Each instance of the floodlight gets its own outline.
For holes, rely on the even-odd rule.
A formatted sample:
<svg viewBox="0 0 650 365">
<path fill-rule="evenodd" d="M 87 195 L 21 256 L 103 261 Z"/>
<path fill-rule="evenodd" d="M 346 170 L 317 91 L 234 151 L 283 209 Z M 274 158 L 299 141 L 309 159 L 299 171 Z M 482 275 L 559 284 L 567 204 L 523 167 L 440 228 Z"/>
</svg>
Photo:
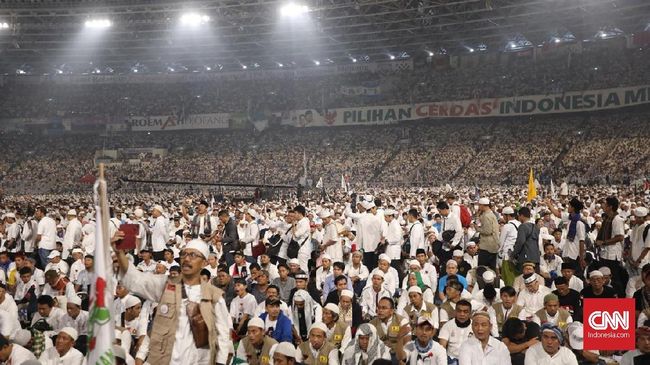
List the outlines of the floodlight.
<svg viewBox="0 0 650 365">
<path fill-rule="evenodd" d="M 278 67 L 282 68 L 283 66 L 283 64 L 282 63 L 278 63 Z"/>
<path fill-rule="evenodd" d="M 205 67 L 206 71 L 211 71 L 211 67 L 207 66 Z"/>
<path fill-rule="evenodd" d="M 298 17 L 304 14 L 308 13 L 309 9 L 306 5 L 300 5 L 293 3 L 287 3 L 280 8 L 280 15 L 286 17 Z"/>
<path fill-rule="evenodd" d="M 352 58 L 352 62 L 355 63 L 357 62 L 357 59 L 356 58 Z"/>
<path fill-rule="evenodd" d="M 395 56 L 391 54 L 389 54 L 389 59 L 391 60 L 395 60 Z"/>
<path fill-rule="evenodd" d="M 316 60 L 313 61 L 316 66 L 319 66 L 320 65 L 320 61 Z"/>
<path fill-rule="evenodd" d="M 84 22 L 85 26 L 85 27 L 91 29 L 104 29 L 109 28 L 112 24 L 110 20 L 106 19 L 91 19 Z"/>
<path fill-rule="evenodd" d="M 8 29 L 10 25 L 6 22 L 2 22 L 1 24 L 0 22 L 0 29 Z"/>
<path fill-rule="evenodd" d="M 202 15 L 197 13 L 192 12 L 190 13 L 186 13 L 181 16 L 180 21 L 181 24 L 187 26 L 193 26 L 202 25 L 207 23 L 210 21 L 210 17 L 206 15 Z"/>
<path fill-rule="evenodd" d="M 242 69 L 245 69 L 243 70 L 247 69 L 247 66 L 246 65 L 241 65 Z"/>
<path fill-rule="evenodd" d="M 435 53 L 431 51 L 427 51 L 428 55 L 428 56 L 432 57 L 434 54 Z"/>
</svg>

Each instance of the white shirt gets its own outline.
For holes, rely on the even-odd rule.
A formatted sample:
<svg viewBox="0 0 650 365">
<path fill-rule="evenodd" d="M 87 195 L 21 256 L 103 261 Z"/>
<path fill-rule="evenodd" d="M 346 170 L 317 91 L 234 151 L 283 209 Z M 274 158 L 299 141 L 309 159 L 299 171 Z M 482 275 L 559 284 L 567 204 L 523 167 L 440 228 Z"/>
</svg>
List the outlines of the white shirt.
<svg viewBox="0 0 650 365">
<path fill-rule="evenodd" d="M 559 276 L 561 273 L 561 266 L 563 262 L 562 258 L 556 255 L 555 254 L 553 258 L 551 261 L 547 261 L 544 255 L 540 258 L 540 272 L 543 273 L 550 274 L 551 271 L 555 271 Z"/>
<path fill-rule="evenodd" d="M 551 356 L 544 350 L 541 341 L 527 349 L 525 356 L 525 365 L 578 365 L 576 357 L 567 347 L 561 346 L 559 351 L 555 355 Z"/>
<path fill-rule="evenodd" d="M 360 221 L 361 229 L 363 238 L 361 248 L 366 252 L 374 252 L 379 244 L 381 238 L 382 228 L 382 221 L 383 217 L 379 217 L 379 215 L 374 215 L 371 213 L 367 213 L 361 217 Z"/>
<path fill-rule="evenodd" d="M 403 235 L 401 227 L 397 219 L 393 219 L 390 223 L 384 225 L 382 235 L 388 243 L 385 253 L 393 260 L 397 260 L 401 258 L 401 247 L 403 239 Z"/>
<path fill-rule="evenodd" d="M 517 304 L 524 307 L 520 314 L 520 319 L 524 320 L 529 317 L 533 317 L 535 313 L 539 310 L 543 308 L 544 304 L 543 302 L 544 298 L 547 294 L 551 293 L 550 289 L 544 286 L 540 285 L 536 293 L 532 293 L 527 289 L 522 290 L 518 295 Z"/>
<path fill-rule="evenodd" d="M 70 251 L 73 247 L 81 244 L 82 238 L 82 225 L 80 221 L 76 218 L 69 221 L 68 222 L 62 244 L 63 248 L 61 255 L 64 260 L 68 258 Z"/>
<path fill-rule="evenodd" d="M 600 255 L 603 259 L 620 261 L 622 259 L 623 245 L 623 241 L 619 241 L 613 245 L 600 246 L 602 247 Z M 623 219 L 617 214 L 612 221 L 612 229 L 611 238 L 620 235 L 625 236 L 624 227 L 625 223 Z"/>
<path fill-rule="evenodd" d="M 239 323 L 243 315 L 246 314 L 251 318 L 255 316 L 255 314 L 258 304 L 254 296 L 249 293 L 245 293 L 244 297 L 236 296 L 232 300 L 230 306 L 230 316 L 235 324 Z"/>
<path fill-rule="evenodd" d="M 58 352 L 54 346 L 45 350 L 41 355 L 39 359 L 42 365 L 86 365 L 86 360 L 81 352 L 80 352 L 73 347 L 69 349 L 67 353 L 63 356 L 60 356 Z"/>
<path fill-rule="evenodd" d="M 384 297 L 391 298 L 391 293 L 383 287 L 377 294 L 371 286 L 363 289 L 361 294 L 360 303 L 363 315 L 367 314 L 371 317 L 375 317 L 376 315 L 377 302 Z"/>
<path fill-rule="evenodd" d="M 392 296 L 395 292 L 399 286 L 399 276 L 397 272 L 394 268 L 389 266 L 388 271 L 384 275 L 383 287 L 391 293 Z M 366 283 L 366 287 L 372 287 L 372 277 L 375 273 L 381 270 L 377 267 L 369 274 L 369 278 Z"/>
<path fill-rule="evenodd" d="M 362 263 L 361 262 L 360 267 L 356 268 L 352 264 L 350 265 L 346 265 L 346 269 L 345 273 L 348 277 L 352 278 L 353 277 L 358 277 L 360 281 L 366 280 L 367 279 L 369 275 L 369 271 L 367 267 Z"/>
<path fill-rule="evenodd" d="M 432 348 L 426 353 L 419 353 L 415 345 L 414 341 L 409 341 L 404 347 L 404 351 L 406 354 L 406 365 L 447 365 L 447 355 L 446 350 L 438 343 L 432 340 Z"/>
<path fill-rule="evenodd" d="M 339 237 L 336 223 L 333 221 L 329 224 L 325 225 L 324 229 L 324 233 L 322 242 L 325 244 L 331 241 L 335 241 L 335 243 L 325 248 L 325 253 L 331 257 L 334 262 L 343 260 L 343 249 L 341 241 Z"/>
<path fill-rule="evenodd" d="M 448 320 L 442 327 L 439 334 L 439 339 L 443 339 L 447 341 L 447 352 L 450 357 L 454 358 L 458 358 L 460 353 L 460 345 L 464 342 L 470 338 L 471 330 L 471 324 L 464 328 L 459 328 L 456 324 L 456 320 Z"/>
<path fill-rule="evenodd" d="M 37 360 L 35 356 L 32 352 L 17 344 L 13 344 L 11 353 L 7 362 L 5 363 L 17 364 L 21 364 L 29 360 Z"/>
<path fill-rule="evenodd" d="M 500 249 L 499 253 L 503 260 L 510 260 L 510 253 L 513 249 L 516 241 L 518 228 L 520 222 L 516 219 L 510 221 L 503 225 L 501 229 L 500 238 Z"/>
<path fill-rule="evenodd" d="M 178 315 L 178 325 L 175 332 L 175 339 L 172 351 L 170 363 L 175 365 L 188 364 L 196 364 L 205 365 L 209 364 L 210 354 L 209 349 L 197 349 L 194 343 L 186 310 L 186 301 L 201 302 L 201 294 L 200 285 L 185 285 L 187 299 L 183 299 Z M 155 275 L 148 273 L 140 273 L 131 263 L 122 280 L 123 285 L 132 292 L 152 302 L 159 302 L 167 283 L 167 275 Z M 224 299 L 222 298 L 214 305 L 215 311 L 215 323 L 217 330 L 217 347 L 216 362 L 225 364 L 228 357 L 228 346 L 231 341 L 230 334 L 231 325 L 228 319 L 229 314 Z"/>
<path fill-rule="evenodd" d="M 155 219 L 154 224 L 152 228 L 152 233 L 151 237 L 152 241 L 152 247 L 154 252 L 158 252 L 162 251 L 166 248 L 167 238 L 167 220 L 162 215 Z"/>
<path fill-rule="evenodd" d="M 151 272 L 151 273 L 155 272 L 156 264 L 157 264 L 154 260 L 150 260 L 148 264 L 144 261 L 142 261 L 138 264 L 136 268 L 141 271 L 144 272 Z"/>
<path fill-rule="evenodd" d="M 315 281 L 316 286 L 319 291 L 322 291 L 322 287 L 326 277 L 332 274 L 333 270 L 332 266 L 330 265 L 329 269 L 325 270 L 322 266 L 317 269 L 316 272 L 315 278 L 316 282 Z"/>
<path fill-rule="evenodd" d="M 52 218 L 45 216 L 39 221 L 38 226 L 37 234 L 41 235 L 41 239 L 38 244 L 40 249 L 50 250 L 54 250 L 56 247 L 56 241 L 57 235 L 56 222 Z"/>
<path fill-rule="evenodd" d="M 47 264 L 44 271 L 46 272 L 50 270 L 54 270 L 61 274 L 67 276 L 69 271 L 69 267 L 67 263 L 62 260 L 57 263 L 53 263 L 51 262 Z"/>
<path fill-rule="evenodd" d="M 463 230 L 459 215 L 452 212 L 450 212 L 447 217 L 442 216 L 441 230 L 440 234 L 442 239 L 442 234 L 446 231 L 452 230 L 456 232 L 452 240 L 452 246 L 458 245 L 460 242 L 464 234 L 464 230 Z"/>
<path fill-rule="evenodd" d="M 252 247 L 259 245 L 259 234 L 260 232 L 259 227 L 255 221 L 251 221 L 244 229 L 244 236 L 239 240 L 246 244 L 243 251 L 244 255 L 249 256 L 253 255 L 252 251 Z"/>
<path fill-rule="evenodd" d="M 296 223 L 296 227 L 295 231 L 293 235 L 293 239 L 297 241 L 301 246 L 298 253 L 298 258 L 300 265 L 301 269 L 305 272 L 309 272 L 308 262 L 311 257 L 311 253 L 313 248 L 310 241 L 310 235 L 311 233 L 309 219 L 304 217 Z"/>
<path fill-rule="evenodd" d="M 462 344 L 460 348 L 459 365 L 507 365 L 511 364 L 510 352 L 505 344 L 491 336 L 490 335 L 485 350 L 480 341 L 474 337 L 470 338 Z"/>
<path fill-rule="evenodd" d="M 643 233 L 646 227 L 650 222 L 646 221 L 644 224 L 638 225 L 633 228 L 631 235 L 631 243 L 632 241 L 631 250 L 632 260 L 635 261 L 638 259 L 642 252 L 646 248 L 650 248 L 650 230 L 645 240 L 643 238 Z M 645 254 L 647 255 L 643 258 L 639 267 L 643 267 L 646 263 L 650 262 L 650 254 Z"/>
<path fill-rule="evenodd" d="M 79 259 L 72 264 L 69 271 L 69 278 L 71 282 L 76 283 L 78 278 L 79 273 L 84 270 L 85 270 L 85 266 L 83 260 Z"/>
<path fill-rule="evenodd" d="M 415 257 L 417 249 L 427 249 L 426 243 L 426 239 L 424 233 L 424 228 L 422 224 L 418 221 L 416 221 L 409 227 L 410 257 Z"/>
<path fill-rule="evenodd" d="M 64 314 L 61 319 L 61 327 L 71 327 L 75 329 L 80 334 L 87 334 L 87 324 L 89 315 L 87 311 L 81 310 L 79 314 L 76 319 L 69 316 L 68 312 Z"/>
<path fill-rule="evenodd" d="M 563 240 L 564 245 L 562 248 L 562 253 L 563 257 L 568 257 L 574 260 L 576 260 L 579 255 L 579 249 L 580 241 L 584 241 L 586 235 L 585 224 L 582 222 L 577 222 L 576 227 L 576 234 L 573 240 L 571 241 L 567 238 Z M 565 226 L 568 234 L 568 228 L 571 221 L 569 213 L 562 213 L 562 220 Z"/>
</svg>

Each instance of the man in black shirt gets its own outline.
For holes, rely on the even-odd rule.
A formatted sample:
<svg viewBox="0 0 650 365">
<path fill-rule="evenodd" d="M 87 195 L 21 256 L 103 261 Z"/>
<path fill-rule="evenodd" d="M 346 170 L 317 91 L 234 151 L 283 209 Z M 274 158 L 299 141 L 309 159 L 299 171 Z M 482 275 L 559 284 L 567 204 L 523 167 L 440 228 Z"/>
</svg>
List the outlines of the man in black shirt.
<svg viewBox="0 0 650 365">
<path fill-rule="evenodd" d="M 644 286 L 635 292 L 633 296 L 635 302 L 636 318 L 643 312 L 650 313 L 650 264 L 645 264 L 642 269 L 642 273 L 641 275 L 643 280 Z"/>
<path fill-rule="evenodd" d="M 590 298 L 617 298 L 616 292 L 612 287 L 605 286 L 604 281 L 604 277 L 603 273 L 598 270 L 594 270 L 589 273 L 589 281 L 590 285 L 584 288 L 581 293 L 583 299 Z"/>
<path fill-rule="evenodd" d="M 582 302 L 581 298 L 580 293 L 573 289 L 569 288 L 569 286 L 566 277 L 558 277 L 554 279 L 556 290 L 552 293 L 558 296 L 559 302 L 560 307 L 568 310 L 571 314 L 574 321 L 582 322 Z"/>
</svg>

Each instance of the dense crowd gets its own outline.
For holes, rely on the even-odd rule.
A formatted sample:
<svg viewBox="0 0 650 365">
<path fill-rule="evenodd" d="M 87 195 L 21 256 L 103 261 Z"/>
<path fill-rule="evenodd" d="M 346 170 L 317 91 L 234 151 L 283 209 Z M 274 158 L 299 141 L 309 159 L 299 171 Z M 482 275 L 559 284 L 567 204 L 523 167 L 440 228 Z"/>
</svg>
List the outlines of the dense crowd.
<svg viewBox="0 0 650 365">
<path fill-rule="evenodd" d="M 0 137 L 2 187 L 6 193 L 54 193 L 87 191 L 88 185 L 79 180 L 87 174 L 96 175 L 94 155 L 104 150 L 135 147 L 160 147 L 169 152 L 163 157 L 145 156 L 136 164 L 117 159 L 123 165 L 109 167 L 108 174 L 114 188 L 139 189 L 142 185 L 118 183 L 122 177 L 139 180 L 163 180 L 214 183 L 285 184 L 296 186 L 307 170 L 307 177 L 314 185 L 322 177 L 326 191 L 340 185 L 341 175 L 352 185 L 394 186 L 405 185 L 436 186 L 451 183 L 484 186 L 503 184 L 520 184 L 527 181 L 527 172 L 532 168 L 538 180 L 548 186 L 551 179 L 580 184 L 637 184 L 646 178 L 650 169 L 650 137 L 647 127 L 647 113 L 642 110 L 575 116 L 551 116 L 520 119 L 435 120 L 394 125 L 329 128 L 308 128 L 274 127 L 261 132 L 245 130 L 186 131 L 155 133 L 120 133 L 107 136 L 84 135 L 43 136 L 9 134 Z"/>
<path fill-rule="evenodd" d="M 455 364 L 642 364 L 650 354 L 650 234 L 649 192 L 610 186 L 583 188 L 571 185 L 559 187 L 555 196 L 530 198 L 518 188 L 494 188 L 477 191 L 472 187 L 449 189 L 370 189 L 351 194 L 335 190 L 327 201 L 307 196 L 301 200 L 209 201 L 210 195 L 176 193 L 109 194 L 111 215 L 108 226 L 115 275 L 109 279 L 115 290 L 111 313 L 115 328 L 114 353 L 118 364 L 415 364 L 432 365 Z M 88 295 L 95 276 L 94 261 L 98 246 L 93 198 L 87 194 L 8 196 L 2 201 L 0 256 L 0 363 L 22 364 L 84 364 L 88 338 Z M 595 298 L 635 298 L 635 351 L 586 350 L 583 335 L 583 300 Z M 134 248 L 121 248 L 129 224 L 135 225 Z"/>
<path fill-rule="evenodd" d="M 235 81 L 229 80 L 183 83 L 156 84 L 72 85 L 45 83 L 38 86 L 8 82 L 0 88 L 0 118 L 29 117 L 110 117 L 166 115 L 183 113 L 194 114 L 226 112 L 249 113 L 281 112 L 297 109 L 310 109 L 414 103 L 421 102 L 560 93 L 574 91 L 636 85 L 650 78 L 650 66 L 646 63 L 648 49 L 615 49 L 598 47 L 569 55 L 537 59 L 502 55 L 498 58 L 484 58 L 477 64 L 439 70 L 433 69 L 430 64 L 416 65 L 412 71 L 372 72 L 334 76 L 302 77 L 294 79 L 282 79 Z M 378 85 L 380 92 L 376 95 L 351 95 L 344 91 L 347 86 Z"/>
</svg>

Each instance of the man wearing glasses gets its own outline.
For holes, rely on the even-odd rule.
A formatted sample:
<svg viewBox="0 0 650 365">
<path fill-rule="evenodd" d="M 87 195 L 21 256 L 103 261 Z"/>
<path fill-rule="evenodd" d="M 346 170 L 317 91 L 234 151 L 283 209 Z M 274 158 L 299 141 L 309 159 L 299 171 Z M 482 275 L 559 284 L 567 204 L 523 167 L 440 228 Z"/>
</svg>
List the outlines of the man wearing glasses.
<svg viewBox="0 0 650 365">
<path fill-rule="evenodd" d="M 148 361 L 153 364 L 223 364 L 227 363 L 229 344 L 229 314 L 221 290 L 208 283 L 201 283 L 200 272 L 206 266 L 209 253 L 208 245 L 200 240 L 191 240 L 181 252 L 181 275 L 175 278 L 139 272 L 128 260 L 124 252 L 113 247 L 117 254 L 123 285 L 133 293 L 153 302 L 159 302 L 151 331 L 150 348 L 156 350 L 149 353 Z M 119 238 L 120 233 L 115 235 L 114 240 Z"/>
</svg>

